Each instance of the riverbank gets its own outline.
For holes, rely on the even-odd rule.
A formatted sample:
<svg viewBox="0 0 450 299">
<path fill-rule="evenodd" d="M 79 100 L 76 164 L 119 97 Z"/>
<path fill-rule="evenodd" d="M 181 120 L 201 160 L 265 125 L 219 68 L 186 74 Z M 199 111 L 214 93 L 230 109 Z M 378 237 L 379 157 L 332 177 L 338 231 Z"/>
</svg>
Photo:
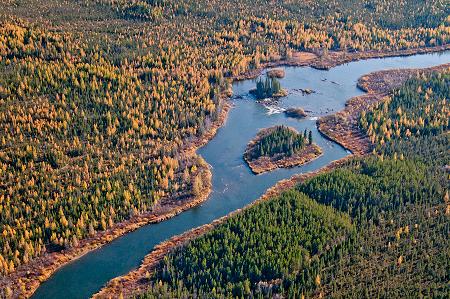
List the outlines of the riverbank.
<svg viewBox="0 0 450 299">
<path fill-rule="evenodd" d="M 284 191 L 314 176 L 342 166 L 352 157 L 348 156 L 344 158 L 333 162 L 315 171 L 302 174 L 295 175 L 289 179 L 280 181 L 274 186 L 268 189 L 261 197 L 244 207 L 234 211 L 225 216 L 218 219 L 212 222 L 190 230 L 180 235 L 175 236 L 161 243 L 154 248 L 151 253 L 145 257 L 140 267 L 123 276 L 112 279 L 102 290 L 92 297 L 96 299 L 103 298 L 127 298 L 144 293 L 148 285 L 148 277 L 155 270 L 159 263 L 171 250 L 205 234 L 224 222 L 231 217 L 240 213 L 245 210 L 250 208 L 259 203 L 270 199 L 280 194 Z"/>
<path fill-rule="evenodd" d="M 57 269 L 91 251 L 98 248 L 111 241 L 146 224 L 162 221 L 176 215 L 181 212 L 199 204 L 208 198 L 207 194 L 198 200 L 192 198 L 185 201 L 181 201 L 174 198 L 169 201 L 164 201 L 165 204 L 160 205 L 157 216 L 152 212 L 145 215 L 136 216 L 135 220 L 126 221 L 116 225 L 108 231 L 99 233 L 94 237 L 80 241 L 80 246 L 63 252 L 47 254 L 34 260 L 27 265 L 18 267 L 14 273 L 0 279 L 0 288 L 5 289 L 8 285 L 13 292 L 14 297 L 22 296 L 27 297 L 31 296 L 41 283 L 50 277 Z M 225 101 L 225 105 L 220 114 L 218 122 L 214 122 L 213 126 L 207 132 L 202 138 L 195 140 L 184 148 L 182 153 L 188 155 L 193 153 L 213 137 L 218 128 L 224 123 L 231 104 Z M 310 62 L 312 67 L 313 60 L 316 55 L 309 53 L 294 54 L 294 57 L 302 57 L 302 62 L 306 67 Z M 284 65 L 284 62 L 280 61 L 277 65 Z M 153 222 L 156 216 L 159 220 Z M 428 52 L 440 51 L 436 49 Z M 139 221 L 143 219 L 146 221 Z"/>
<path fill-rule="evenodd" d="M 359 88 L 366 92 L 366 94 L 352 98 L 348 100 L 344 109 L 334 114 L 320 118 L 317 122 L 317 126 L 320 133 L 349 150 L 356 155 L 364 155 L 371 152 L 373 148 L 372 143 L 367 136 L 361 129 L 359 125 L 359 117 L 362 111 L 366 110 L 376 103 L 383 101 L 384 98 L 389 96 L 392 90 L 401 86 L 410 78 L 420 73 L 428 73 L 438 71 L 443 71 L 450 68 L 450 63 L 442 65 L 423 69 L 402 69 L 374 72 L 361 77 L 357 84 Z"/>
<path fill-rule="evenodd" d="M 114 225 L 109 229 L 97 233 L 92 237 L 80 241 L 78 246 L 59 252 L 47 253 L 25 265 L 19 267 L 10 276 L 2 278 L 0 282 L 0 288 L 3 290 L 9 290 L 5 293 L 11 292 L 11 298 L 26 298 L 31 297 L 40 284 L 49 278 L 53 273 L 66 264 L 81 257 L 89 252 L 98 248 L 125 234 L 135 230 L 145 225 L 157 223 L 168 219 L 175 216 L 184 211 L 200 204 L 206 200 L 211 192 L 211 180 L 212 174 L 206 162 L 204 162 L 201 168 L 197 168 L 197 175 L 202 176 L 204 184 L 198 195 L 184 194 L 180 196 L 165 198 L 153 208 L 151 212 L 146 213 L 135 216 L 128 220 Z"/>
<path fill-rule="evenodd" d="M 321 156 L 323 152 L 321 148 L 315 144 L 307 144 L 301 149 L 290 156 L 284 154 L 280 154 L 273 156 L 261 156 L 256 159 L 252 159 L 250 158 L 256 144 L 263 138 L 272 132 L 274 128 L 269 128 L 263 129 L 258 133 L 254 139 L 249 142 L 243 156 L 245 161 L 254 174 L 260 174 L 274 170 L 278 168 L 289 168 L 306 164 Z M 300 134 L 294 129 L 290 128 L 295 134 Z"/>
<path fill-rule="evenodd" d="M 0 295 L 5 294 L 9 294 L 8 298 L 27 298 L 31 297 L 38 287 L 60 268 L 70 262 L 75 260 L 92 251 L 101 247 L 117 238 L 135 230 L 145 225 L 158 223 L 173 217 L 187 210 L 199 205 L 207 200 L 212 190 L 211 189 L 212 174 L 208 164 L 200 157 L 203 161 L 197 171 L 197 175 L 201 176 L 203 181 L 202 188 L 196 195 L 186 192 L 168 197 L 162 198 L 158 204 L 153 207 L 151 211 L 133 217 L 128 220 L 115 224 L 110 228 L 104 231 L 98 232 L 92 237 L 87 238 L 80 241 L 78 246 L 58 252 L 47 253 L 33 260 L 27 264 L 19 266 L 14 272 L 6 276 L 0 277 Z M 231 102 L 223 95 L 223 106 L 216 121 L 212 123 L 210 129 L 200 137 L 192 140 L 181 148 L 180 153 L 189 159 L 198 158 L 196 151 L 214 137 L 218 130 L 226 121 L 228 115 L 228 111 L 232 108 Z"/>
<path fill-rule="evenodd" d="M 280 58 L 273 61 L 261 63 L 258 68 L 247 71 L 233 78 L 234 80 L 238 81 L 257 78 L 260 75 L 267 69 L 286 66 L 301 67 L 310 67 L 323 70 L 327 70 L 340 65 L 351 62 L 361 60 L 365 60 L 375 58 L 398 57 L 412 56 L 413 55 L 440 52 L 450 50 L 450 44 L 440 46 L 391 51 L 375 51 L 375 50 L 360 52 L 329 51 L 327 55 L 321 55 L 309 52 L 294 52 L 290 58 Z"/>
<path fill-rule="evenodd" d="M 250 204 L 208 224 L 199 227 L 172 238 L 156 246 L 152 252 L 145 257 L 140 267 L 123 276 L 111 280 L 94 298 L 117 298 L 121 296 L 128 297 L 144 291 L 148 285 L 148 281 L 147 277 L 155 270 L 161 260 L 174 248 L 182 245 L 210 231 L 231 217 L 257 204 L 262 201 L 267 200 L 296 185 L 314 176 L 331 170 L 340 167 L 356 156 L 362 156 L 370 153 L 370 141 L 358 130 L 359 135 L 354 134 L 346 135 L 346 138 L 336 138 L 340 144 L 350 146 L 346 148 L 351 150 L 354 154 L 340 160 L 333 162 L 317 171 L 295 175 L 289 179 L 280 181 L 273 187 L 267 190 L 264 195 Z M 362 110 L 368 109 L 375 101 L 382 100 L 382 95 L 387 96 L 392 89 L 401 85 L 410 77 L 419 72 L 427 72 L 444 70 L 450 67 L 450 64 L 424 69 L 418 69 L 396 70 L 376 72 L 361 77 L 358 82 L 358 86 L 370 93 L 359 97 L 353 98 L 348 101 L 344 110 L 337 113 L 343 117 L 346 116 L 353 122 L 358 120 L 359 114 Z M 339 132 L 344 127 L 340 127 L 339 123 L 323 122 L 328 125 L 329 132 Z M 328 136 L 332 140 L 334 135 Z M 368 142 L 361 144 L 361 140 Z M 328 133 L 322 130 L 322 134 Z"/>
</svg>

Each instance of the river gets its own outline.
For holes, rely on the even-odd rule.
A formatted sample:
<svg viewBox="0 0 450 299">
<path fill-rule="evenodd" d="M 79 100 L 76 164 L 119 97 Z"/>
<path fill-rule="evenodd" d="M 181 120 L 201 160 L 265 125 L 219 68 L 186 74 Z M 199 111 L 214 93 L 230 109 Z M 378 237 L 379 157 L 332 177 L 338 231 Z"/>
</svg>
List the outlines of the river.
<svg viewBox="0 0 450 299">
<path fill-rule="evenodd" d="M 290 91 L 289 95 L 281 100 L 277 106 L 269 109 L 251 99 L 247 92 L 256 85 L 254 80 L 239 81 L 233 85 L 234 95 L 233 101 L 234 107 L 230 112 L 226 123 L 209 143 L 197 151 L 212 167 L 213 192 L 205 203 L 161 223 L 148 225 L 117 239 L 110 243 L 64 266 L 38 288 L 33 298 L 88 298 L 95 293 L 112 278 L 122 275 L 139 266 L 143 258 L 157 244 L 173 236 L 195 227 L 208 223 L 237 209 L 242 207 L 255 200 L 278 181 L 290 177 L 295 174 L 315 170 L 349 154 L 345 149 L 321 136 L 316 128 L 315 122 L 318 117 L 341 110 L 348 99 L 363 93 L 356 86 L 357 79 L 367 73 L 380 70 L 396 68 L 420 68 L 433 66 L 450 62 L 450 51 L 443 53 L 365 60 L 342 65 L 326 71 L 305 67 L 285 67 L 286 77 L 280 80 L 282 87 Z M 322 156 L 308 164 L 290 169 L 281 169 L 261 175 L 253 175 L 242 159 L 242 155 L 248 142 L 253 138 L 260 129 L 279 124 L 288 125 L 301 131 L 305 129 L 312 130 L 314 141 L 325 151 Z M 289 118 L 279 111 L 289 107 L 301 107 L 310 112 L 308 118 L 300 120 Z M 308 95 L 303 95 L 295 90 L 300 88 L 308 88 L 318 92 Z"/>
</svg>

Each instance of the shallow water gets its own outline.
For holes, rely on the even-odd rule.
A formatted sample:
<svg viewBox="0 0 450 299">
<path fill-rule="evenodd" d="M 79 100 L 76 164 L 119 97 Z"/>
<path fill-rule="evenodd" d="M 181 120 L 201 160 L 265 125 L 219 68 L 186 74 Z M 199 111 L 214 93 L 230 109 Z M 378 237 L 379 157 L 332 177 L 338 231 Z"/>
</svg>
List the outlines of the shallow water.
<svg viewBox="0 0 450 299">
<path fill-rule="evenodd" d="M 315 170 L 349 154 L 345 149 L 321 136 L 317 130 L 315 124 L 317 117 L 341 110 L 348 99 L 363 93 L 356 86 L 357 79 L 364 74 L 382 69 L 428 67 L 450 62 L 450 51 L 444 53 L 377 59 L 354 62 L 336 67 L 328 71 L 307 68 L 286 67 L 286 77 L 280 80 L 282 86 L 291 92 L 270 110 L 248 97 L 248 91 L 256 85 L 253 79 L 234 83 L 234 107 L 230 112 L 226 123 L 209 143 L 198 151 L 212 167 L 213 179 L 213 192 L 205 203 L 159 224 L 148 225 L 117 239 L 103 247 L 89 253 L 77 260 L 63 267 L 38 289 L 32 298 L 88 298 L 112 278 L 122 275 L 139 266 L 143 258 L 157 244 L 175 235 L 212 221 L 252 202 L 278 181 L 290 177 L 294 174 Z M 260 129 L 279 124 L 289 125 L 300 131 L 307 129 L 313 131 L 313 140 L 325 151 L 322 156 L 308 164 L 290 169 L 281 169 L 257 176 L 251 173 L 242 158 L 246 145 Z M 284 113 L 275 113 L 289 107 L 301 107 L 309 111 L 310 117 L 300 120 L 285 117 Z M 303 95 L 294 89 L 308 88 L 317 92 L 313 94 Z"/>
</svg>

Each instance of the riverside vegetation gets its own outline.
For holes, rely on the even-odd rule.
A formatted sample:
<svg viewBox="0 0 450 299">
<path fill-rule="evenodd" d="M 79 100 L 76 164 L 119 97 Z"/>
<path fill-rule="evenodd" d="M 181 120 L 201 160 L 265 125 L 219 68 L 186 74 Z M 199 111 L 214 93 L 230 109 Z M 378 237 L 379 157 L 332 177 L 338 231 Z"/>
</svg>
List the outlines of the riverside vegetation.
<svg viewBox="0 0 450 299">
<path fill-rule="evenodd" d="M 450 39 L 448 9 L 445 1 L 433 0 L 426 7 L 418 1 L 385 2 L 376 0 L 364 1 L 349 5 L 347 1 L 334 1 L 333 5 L 320 0 L 305 4 L 301 2 L 261 2 L 242 1 L 238 3 L 223 1 L 125 1 L 119 0 L 45 1 L 29 0 L 17 2 L 6 0 L 0 7 L 0 231 L 0 273 L 7 275 L 45 253 L 76 247 L 81 240 L 141 213 L 151 211 L 164 197 L 191 194 L 201 183 L 200 168 L 205 166 L 195 155 L 185 155 L 184 149 L 205 133 L 218 118 L 224 106 L 222 95 L 229 87 L 229 78 L 260 66 L 267 62 L 291 57 L 295 51 L 310 51 L 326 56 L 329 51 L 342 50 L 349 52 L 371 50 L 386 51 L 446 45 Z"/>
<path fill-rule="evenodd" d="M 361 114 L 360 121 L 363 128 L 372 125 L 371 135 L 377 146 L 374 155 L 364 158 L 354 158 L 345 163 L 343 167 L 316 176 L 277 197 L 254 206 L 230 218 L 208 233 L 172 251 L 161 263 L 156 272 L 148 277 L 149 290 L 141 298 L 205 296 L 218 298 L 230 296 L 259 298 L 280 295 L 291 297 L 329 297 L 371 298 L 375 296 L 388 297 L 422 297 L 445 298 L 450 292 L 448 284 L 449 266 L 448 241 L 450 209 L 449 189 L 447 168 L 450 162 L 448 124 L 438 116 L 447 113 L 449 108 L 448 71 L 440 74 L 425 75 L 410 80 L 383 103 L 375 106 L 366 114 Z M 399 123 L 400 134 L 391 134 L 391 138 L 386 138 L 386 130 L 377 130 L 374 122 L 382 125 L 389 120 Z M 440 109 L 422 109 L 428 106 Z"/>
</svg>

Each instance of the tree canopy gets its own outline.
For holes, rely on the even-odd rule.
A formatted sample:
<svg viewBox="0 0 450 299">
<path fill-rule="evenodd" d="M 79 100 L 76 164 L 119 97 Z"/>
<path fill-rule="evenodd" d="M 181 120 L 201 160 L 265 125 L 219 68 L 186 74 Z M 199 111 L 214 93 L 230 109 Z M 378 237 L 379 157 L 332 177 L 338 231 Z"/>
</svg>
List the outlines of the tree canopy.
<svg viewBox="0 0 450 299">
<path fill-rule="evenodd" d="M 405 0 L 398 2 L 376 0 L 358 1 L 233 1 L 114 0 L 50 1 L 27 0 L 23 1 L 3 1 L 0 10 L 0 216 L 1 273 L 8 273 L 46 251 L 59 250 L 77 245 L 78 241 L 139 213 L 147 212 L 164 197 L 195 193 L 199 186 L 201 158 L 180 156 L 181 148 L 205 133 L 218 118 L 223 108 L 223 92 L 228 89 L 232 77 L 276 59 L 290 57 L 295 50 L 316 51 L 322 49 L 355 51 L 372 50 L 395 50 L 448 44 L 449 13 L 446 1 L 434 0 L 425 5 L 421 1 Z"/>
</svg>

